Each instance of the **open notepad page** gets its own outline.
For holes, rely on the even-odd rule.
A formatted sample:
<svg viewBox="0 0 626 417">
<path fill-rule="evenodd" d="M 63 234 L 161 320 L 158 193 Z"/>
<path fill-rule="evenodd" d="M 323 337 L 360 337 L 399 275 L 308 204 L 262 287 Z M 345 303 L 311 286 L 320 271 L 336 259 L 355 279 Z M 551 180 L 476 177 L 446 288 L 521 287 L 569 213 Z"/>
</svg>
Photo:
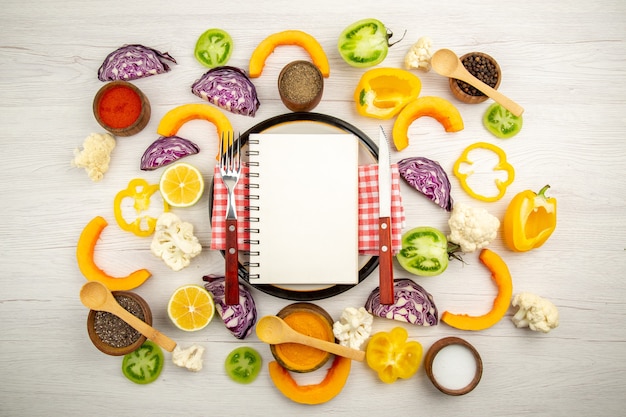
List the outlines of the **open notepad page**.
<svg viewBox="0 0 626 417">
<path fill-rule="evenodd" d="M 358 165 L 359 143 L 357 137 L 351 134 L 261 134 L 250 134 L 249 140 L 250 182 L 258 184 L 258 188 L 250 190 L 250 196 L 258 194 L 258 200 L 252 199 L 249 205 L 258 207 L 258 211 L 250 213 L 259 220 L 251 224 L 250 267 L 250 282 L 256 284 L 358 284 Z"/>
</svg>

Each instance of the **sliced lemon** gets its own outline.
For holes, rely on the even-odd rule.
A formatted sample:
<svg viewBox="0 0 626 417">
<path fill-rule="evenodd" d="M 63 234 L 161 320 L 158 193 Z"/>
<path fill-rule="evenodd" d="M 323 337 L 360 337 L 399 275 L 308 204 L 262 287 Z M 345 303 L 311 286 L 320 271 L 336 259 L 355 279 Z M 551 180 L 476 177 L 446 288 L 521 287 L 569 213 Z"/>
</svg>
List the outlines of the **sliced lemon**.
<svg viewBox="0 0 626 417">
<path fill-rule="evenodd" d="M 166 168 L 161 177 L 159 186 L 162 196 L 169 205 L 176 207 L 188 207 L 193 205 L 198 202 L 202 195 L 204 190 L 204 180 L 199 170 L 195 167 L 187 163 L 181 162 L 172 165 Z"/>
<path fill-rule="evenodd" d="M 215 305 L 212 296 L 206 289 L 199 285 L 189 284 L 180 287 L 173 293 L 168 303 L 168 316 L 179 329 L 186 331 L 197 331 L 202 329 L 210 323 L 215 313 Z"/>
</svg>

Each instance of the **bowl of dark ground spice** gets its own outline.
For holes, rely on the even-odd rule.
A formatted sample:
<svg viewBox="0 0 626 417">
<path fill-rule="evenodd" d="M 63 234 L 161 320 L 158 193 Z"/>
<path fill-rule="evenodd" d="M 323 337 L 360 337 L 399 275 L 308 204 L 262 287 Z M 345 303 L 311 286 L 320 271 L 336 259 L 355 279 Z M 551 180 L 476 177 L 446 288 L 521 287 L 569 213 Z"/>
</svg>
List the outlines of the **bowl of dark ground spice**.
<svg viewBox="0 0 626 417">
<path fill-rule="evenodd" d="M 497 62 L 490 56 L 484 53 L 478 52 L 471 52 L 459 57 L 462 63 L 469 73 L 492 88 L 497 89 L 501 81 L 501 70 Z M 450 78 L 449 81 L 450 88 L 454 96 L 463 102 L 471 104 L 483 102 L 489 98 L 474 87 L 460 80 Z"/>
<path fill-rule="evenodd" d="M 281 99 L 287 108 L 295 112 L 300 111 L 309 111 L 315 108 L 319 103 L 322 97 L 323 91 L 323 77 L 319 69 L 313 63 L 303 60 L 298 60 L 287 64 L 281 71 L 278 78 L 278 88 Z"/>
<path fill-rule="evenodd" d="M 125 355 L 137 349 L 146 341 L 146 337 L 142 335 L 136 330 L 114 314 L 102 311 L 90 310 L 88 315 L 87 326 L 89 336 L 92 342 L 98 349 L 104 353 L 115 356 L 120 356 Z M 117 302 L 129 312 L 148 324 L 152 326 L 152 314 L 148 305 L 144 299 L 135 293 L 127 291 L 113 291 L 112 293 Z"/>
</svg>

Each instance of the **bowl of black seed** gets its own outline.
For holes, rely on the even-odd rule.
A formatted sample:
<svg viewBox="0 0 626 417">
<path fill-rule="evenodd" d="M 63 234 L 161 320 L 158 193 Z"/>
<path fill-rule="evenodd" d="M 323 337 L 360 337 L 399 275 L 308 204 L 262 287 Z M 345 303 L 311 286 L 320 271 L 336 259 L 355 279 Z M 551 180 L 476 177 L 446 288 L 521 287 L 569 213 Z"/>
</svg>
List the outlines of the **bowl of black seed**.
<svg viewBox="0 0 626 417">
<path fill-rule="evenodd" d="M 90 310 L 88 315 L 87 324 L 88 333 L 91 340 L 95 347 L 104 353 L 115 356 L 121 356 L 132 352 L 137 349 L 146 341 L 146 337 L 140 333 L 114 314 L 102 311 Z M 132 314 L 148 324 L 152 326 L 152 314 L 150 308 L 144 299 L 135 293 L 128 291 L 113 291 L 112 293 L 117 302 L 124 308 Z"/>
<path fill-rule="evenodd" d="M 501 81 L 501 70 L 497 62 L 490 55 L 480 52 L 471 52 L 459 57 L 462 63 L 469 73 L 492 88 L 497 89 Z M 450 88 L 454 96 L 463 102 L 471 104 L 483 102 L 489 98 L 476 88 L 460 80 L 450 78 L 449 81 Z"/>
<path fill-rule="evenodd" d="M 318 105 L 322 98 L 324 82 L 323 77 L 319 69 L 313 63 L 303 60 L 298 60 L 287 64 L 281 71 L 278 77 L 278 88 L 280 97 L 285 106 L 289 109 L 295 112 L 300 111 L 309 111 L 313 109 Z"/>
</svg>

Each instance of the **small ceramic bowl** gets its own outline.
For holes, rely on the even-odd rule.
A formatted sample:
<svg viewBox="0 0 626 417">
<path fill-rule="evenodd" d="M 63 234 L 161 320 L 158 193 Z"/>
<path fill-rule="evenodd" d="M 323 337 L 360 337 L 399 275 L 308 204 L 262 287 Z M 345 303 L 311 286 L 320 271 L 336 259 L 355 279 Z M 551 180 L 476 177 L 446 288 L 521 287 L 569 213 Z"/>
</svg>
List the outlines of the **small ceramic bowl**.
<svg viewBox="0 0 626 417">
<path fill-rule="evenodd" d="M 335 338 L 333 332 L 333 327 L 334 321 L 327 311 L 313 303 L 303 302 L 297 302 L 289 305 L 280 310 L 276 315 L 284 320 L 293 328 L 297 331 L 315 337 L 320 333 L 326 332 L 328 337 L 324 340 L 335 342 Z M 278 345 L 270 345 L 271 353 L 279 364 L 292 372 L 305 373 L 314 371 L 322 367 L 333 355 L 311 347 L 290 343 L 286 343 Z M 307 315 L 315 320 L 308 323 L 310 328 L 302 327 L 296 320 L 299 315 Z"/>
<path fill-rule="evenodd" d="M 138 339 L 129 345 L 118 347 L 112 345 L 106 342 L 101 338 L 96 330 L 95 323 L 96 325 L 97 314 L 112 316 L 121 322 L 121 320 L 110 313 L 102 312 L 98 312 L 94 310 L 90 310 L 88 314 L 87 323 L 87 327 L 89 338 L 97 349 L 106 354 L 114 356 L 121 356 L 132 352 L 139 348 L 146 340 L 146 336 L 140 335 Z M 115 298 L 122 297 L 128 297 L 135 301 L 140 307 L 144 316 L 144 320 L 147 324 L 152 325 L 152 314 L 149 306 L 144 299 L 135 293 L 127 291 L 113 291 L 112 293 Z M 127 324 L 123 323 L 127 330 L 131 328 Z"/>
<path fill-rule="evenodd" d="M 93 112 L 97 121 L 102 127 L 115 136 L 129 136 L 134 135 L 143 130 L 149 121 L 151 114 L 151 109 L 150 104 L 147 98 L 140 89 L 130 82 L 122 81 L 112 81 L 101 87 L 94 97 L 93 106 Z"/>
<path fill-rule="evenodd" d="M 318 105 L 321 100 L 323 94 L 324 80 L 320 70 L 311 62 L 303 60 L 298 60 L 287 64 L 281 71 L 278 78 L 278 88 L 280 97 L 285 106 L 289 109 L 295 112 L 302 111 L 311 111 Z"/>
<path fill-rule="evenodd" d="M 489 98 L 482 93 L 478 95 L 468 93 L 462 89 L 461 85 L 465 84 L 464 82 L 450 77 L 449 84 L 451 91 L 456 98 L 465 103 L 472 104 L 480 103 L 485 101 Z M 461 62 L 472 57 L 478 56 L 486 59 L 494 65 L 497 73 L 497 80 L 495 86 L 491 86 L 495 89 L 499 87 L 501 80 L 501 70 L 497 62 L 490 56 L 484 53 L 478 52 L 470 52 L 460 57 Z"/>
<path fill-rule="evenodd" d="M 446 337 L 435 342 L 430 348 L 426 354 L 424 360 L 426 374 L 435 387 L 440 391 L 446 394 L 454 396 L 458 396 L 466 394 L 472 391 L 478 384 L 482 376 L 483 367 L 481 358 L 476 349 L 468 342 L 463 339 L 456 337 Z M 457 380 L 450 382 L 450 374 L 454 374 L 452 378 Z M 434 363 L 438 355 L 439 363 Z M 444 353 L 443 352 L 447 347 L 448 351 Z M 471 372 L 474 372 L 472 377 Z"/>
</svg>

